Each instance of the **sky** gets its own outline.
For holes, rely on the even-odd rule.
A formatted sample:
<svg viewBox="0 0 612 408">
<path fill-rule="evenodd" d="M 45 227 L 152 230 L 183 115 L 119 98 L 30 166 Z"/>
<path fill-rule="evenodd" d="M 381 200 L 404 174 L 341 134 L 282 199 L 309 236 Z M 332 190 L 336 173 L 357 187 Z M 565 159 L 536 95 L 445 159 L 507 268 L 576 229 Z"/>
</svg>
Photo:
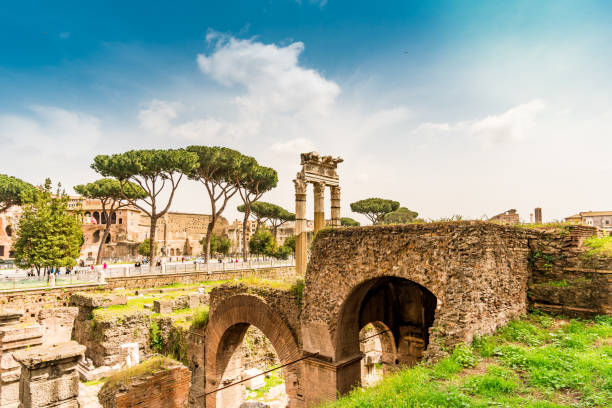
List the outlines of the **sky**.
<svg viewBox="0 0 612 408">
<path fill-rule="evenodd" d="M 542 207 L 545 221 L 561 219 L 579 211 L 612 210 L 612 97 L 611 2 L 586 0 L 498 1 L 342 1 L 338 0 L 110 1 L 6 1 L 0 9 L 0 171 L 39 185 L 47 176 L 73 193 L 72 186 L 100 178 L 89 166 L 97 154 L 113 154 L 133 149 L 174 148 L 200 144 L 231 147 L 256 158 L 260 164 L 275 168 L 279 175 L 278 187 L 261 198 L 294 211 L 293 179 L 299 168 L 299 153 L 311 151 L 345 158 L 339 169 L 342 197 L 342 214 L 365 222 L 366 218 L 351 212 L 349 203 L 369 197 L 393 198 L 428 220 L 460 214 L 465 218 L 483 218 L 515 207 L 526 222 L 535 207 Z M 203 186 L 188 180 L 179 187 L 172 210 L 203 213 L 211 211 Z M 237 198 L 224 215 L 231 220 L 237 217 Z M 307 207 L 312 218 L 312 192 Z"/>
</svg>

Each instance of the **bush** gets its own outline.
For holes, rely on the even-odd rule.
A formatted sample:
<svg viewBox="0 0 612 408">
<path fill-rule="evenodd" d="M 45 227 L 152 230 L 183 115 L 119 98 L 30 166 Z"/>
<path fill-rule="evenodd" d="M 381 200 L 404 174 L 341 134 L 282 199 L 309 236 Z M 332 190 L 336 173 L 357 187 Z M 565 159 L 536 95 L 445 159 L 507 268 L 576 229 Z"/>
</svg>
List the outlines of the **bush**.
<svg viewBox="0 0 612 408">
<path fill-rule="evenodd" d="M 197 329 L 206 327 L 208 323 L 209 319 L 209 306 L 201 306 L 196 308 L 193 314 L 192 321 L 192 327 Z"/>
</svg>

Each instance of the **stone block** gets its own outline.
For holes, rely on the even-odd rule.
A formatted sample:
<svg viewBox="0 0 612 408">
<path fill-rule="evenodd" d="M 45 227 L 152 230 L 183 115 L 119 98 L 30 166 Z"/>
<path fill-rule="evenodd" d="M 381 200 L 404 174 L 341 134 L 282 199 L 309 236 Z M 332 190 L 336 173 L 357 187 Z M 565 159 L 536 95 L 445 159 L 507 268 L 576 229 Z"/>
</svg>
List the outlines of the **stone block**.
<svg viewBox="0 0 612 408">
<path fill-rule="evenodd" d="M 134 366 L 140 363 L 139 347 L 138 343 L 125 343 L 120 346 L 120 351 L 121 361 L 123 368 L 129 368 Z"/>
<path fill-rule="evenodd" d="M 188 308 L 190 305 L 189 295 L 182 295 L 177 297 L 177 298 L 173 300 L 173 310 L 178 310 Z"/>
<path fill-rule="evenodd" d="M 245 381 L 245 385 L 252 390 L 258 389 L 265 386 L 265 376 L 260 374 L 264 373 L 256 368 L 252 368 L 244 371 L 243 376 L 248 381 Z"/>
<path fill-rule="evenodd" d="M 79 311 L 77 307 L 60 307 L 52 309 L 43 309 L 39 311 L 38 317 L 38 321 L 41 326 L 43 335 L 43 344 L 56 344 L 69 341 L 71 340 L 74 323 Z"/>
<path fill-rule="evenodd" d="M 23 314 L 21 311 L 15 310 L 6 309 L 4 310 L 0 310 L 0 326 L 12 325 L 13 324 L 18 323 Z"/>
<path fill-rule="evenodd" d="M 82 292 L 73 294 L 70 298 L 71 305 L 82 307 L 91 308 L 105 307 L 115 305 L 125 305 L 127 302 L 127 295 L 112 293 L 97 293 L 95 294 Z"/>
<path fill-rule="evenodd" d="M 202 305 L 206 305 L 209 304 L 209 295 L 206 293 L 202 293 L 198 291 L 198 292 L 191 293 L 187 296 L 189 296 L 189 307 L 193 309 L 198 307 Z"/>
<path fill-rule="evenodd" d="M 78 407 L 77 401 L 79 380 L 76 368 L 77 363 L 82 359 L 86 347 L 72 341 L 51 346 L 39 346 L 26 350 L 22 350 L 14 353 L 14 357 L 21 365 L 22 373 L 20 383 L 20 408 Z"/>
<path fill-rule="evenodd" d="M 171 313 L 173 310 L 173 301 L 167 300 L 155 300 L 153 303 L 153 312 L 162 314 Z"/>
</svg>

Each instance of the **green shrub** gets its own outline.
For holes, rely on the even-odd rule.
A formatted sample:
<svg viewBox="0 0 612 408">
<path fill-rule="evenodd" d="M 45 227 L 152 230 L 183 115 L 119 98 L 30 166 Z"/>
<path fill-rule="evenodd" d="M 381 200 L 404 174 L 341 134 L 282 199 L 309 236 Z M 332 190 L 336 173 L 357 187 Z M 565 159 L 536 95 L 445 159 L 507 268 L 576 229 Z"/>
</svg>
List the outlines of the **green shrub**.
<svg viewBox="0 0 612 408">
<path fill-rule="evenodd" d="M 192 327 L 197 329 L 206 327 L 208 323 L 209 319 L 209 307 L 205 305 L 197 308 L 194 311 L 192 319 Z"/>
<path fill-rule="evenodd" d="M 158 353 L 162 351 L 163 347 L 163 343 L 161 335 L 161 330 L 157 322 L 151 320 L 150 325 L 150 343 L 151 349 Z"/>
</svg>

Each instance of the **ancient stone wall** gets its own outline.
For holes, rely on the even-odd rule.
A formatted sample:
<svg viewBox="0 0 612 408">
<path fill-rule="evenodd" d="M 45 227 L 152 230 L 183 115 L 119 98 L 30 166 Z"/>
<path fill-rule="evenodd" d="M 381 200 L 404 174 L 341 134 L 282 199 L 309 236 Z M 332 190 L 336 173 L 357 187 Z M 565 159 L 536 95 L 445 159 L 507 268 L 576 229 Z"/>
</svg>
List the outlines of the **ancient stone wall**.
<svg viewBox="0 0 612 408">
<path fill-rule="evenodd" d="M 19 310 L 23 313 L 22 321 L 27 322 L 36 321 L 42 310 L 53 310 L 59 307 L 64 307 L 69 306 L 71 295 L 78 292 L 83 292 L 99 290 L 100 286 L 96 284 L 90 285 L 83 285 L 67 288 L 36 289 L 7 291 L 0 292 L 0 305 L 4 308 Z"/>
<path fill-rule="evenodd" d="M 213 315 L 222 302 L 234 296 L 241 295 L 253 295 L 262 299 L 264 303 L 272 308 L 284 321 L 287 324 L 299 343 L 301 343 L 300 336 L 300 323 L 299 319 L 300 313 L 300 300 L 296 295 L 283 290 L 265 287 L 258 287 L 242 284 L 226 284 L 213 289 L 210 294 L 210 314 Z"/>
<path fill-rule="evenodd" d="M 585 256 L 585 249 L 582 245 L 585 239 L 597 234 L 597 228 L 577 225 L 566 228 L 537 231 L 530 240 L 530 255 L 529 259 L 531 272 L 529 281 L 528 296 L 530 303 L 533 307 L 544 311 L 561 313 L 574 316 L 591 316 L 597 314 L 612 314 L 612 259 L 593 258 Z"/>
<path fill-rule="evenodd" d="M 187 400 L 190 386 L 191 377 L 191 373 L 189 369 L 182 365 L 177 365 L 155 373 L 139 380 L 121 389 L 99 395 L 99 399 L 103 408 L 131 408 L 135 407 L 158 408 L 182 408 Z"/>
<path fill-rule="evenodd" d="M 434 324 L 430 331 L 430 352 L 436 352 L 443 343 L 449 347 L 463 341 L 470 342 L 475 334 L 487 334 L 526 311 L 526 292 L 529 273 L 529 232 L 512 227 L 480 222 L 439 223 L 326 230 L 319 234 L 313 246 L 313 254 L 307 270 L 302 323 L 305 349 L 332 357 L 337 357 L 335 347 L 338 337 L 345 334 L 337 331 L 344 303 L 354 290 L 362 283 L 382 277 L 398 277 L 414 282 L 430 291 L 437 299 Z"/>
<path fill-rule="evenodd" d="M 148 275 L 124 277 L 115 277 L 106 279 L 108 289 L 122 288 L 129 289 L 158 287 L 173 284 L 197 284 L 204 281 L 222 280 L 239 279 L 245 277 L 255 277 L 269 279 L 286 279 L 295 277 L 295 267 L 273 267 L 268 268 L 222 271 L 208 273 L 204 271 L 155 275 Z"/>
<path fill-rule="evenodd" d="M 255 277 L 269 279 L 290 279 L 295 277 L 295 267 L 272 267 L 267 268 L 208 273 L 204 272 L 180 273 L 173 274 L 132 276 L 128 277 L 106 278 L 107 284 L 103 285 L 94 284 L 60 288 L 36 289 L 5 291 L 0 292 L 0 307 L 19 310 L 23 312 L 22 321 L 36 321 L 41 310 L 48 309 L 52 310 L 56 308 L 69 306 L 71 295 L 80 292 L 85 292 L 119 288 L 132 289 L 151 288 L 175 284 L 198 284 L 204 281 L 237 279 L 245 277 Z"/>
</svg>

